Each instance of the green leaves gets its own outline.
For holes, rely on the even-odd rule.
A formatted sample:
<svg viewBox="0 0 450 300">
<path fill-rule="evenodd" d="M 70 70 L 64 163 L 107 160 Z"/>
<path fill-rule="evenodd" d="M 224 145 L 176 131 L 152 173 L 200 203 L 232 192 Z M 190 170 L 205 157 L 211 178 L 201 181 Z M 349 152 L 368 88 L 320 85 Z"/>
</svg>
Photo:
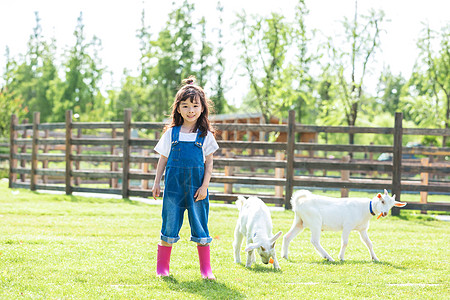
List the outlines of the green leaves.
<svg viewBox="0 0 450 300">
<path fill-rule="evenodd" d="M 414 94 L 413 97 L 422 102 L 427 101 L 426 111 L 421 111 L 420 107 L 416 108 L 415 119 L 419 124 L 428 123 L 436 124 L 440 127 L 449 128 L 450 122 L 450 29 L 450 25 L 448 24 L 437 31 L 432 29 L 426 24 L 418 41 L 417 45 L 420 51 L 419 57 L 414 69 L 409 85 Z M 445 146 L 447 138 L 443 137 L 443 143 Z M 412 103 L 410 98 L 408 102 Z"/>
<path fill-rule="evenodd" d="M 75 115 L 83 116 L 84 121 L 102 120 L 102 116 L 105 109 L 104 100 L 105 100 L 100 91 L 100 82 L 104 71 L 101 65 L 101 61 L 98 56 L 98 52 L 101 45 L 101 41 L 95 37 L 89 42 L 85 42 L 84 25 L 82 21 L 82 14 L 80 13 L 74 35 L 76 39 L 75 45 L 67 52 L 67 59 L 64 64 L 66 70 L 65 75 L 65 80 L 62 85 L 63 93 L 60 99 L 56 99 L 60 104 L 55 114 L 56 121 L 63 121 L 65 110 L 69 109 L 73 111 Z"/>
<path fill-rule="evenodd" d="M 238 19 L 234 25 L 241 35 L 239 42 L 241 49 L 241 57 L 246 73 L 250 80 L 250 86 L 252 94 L 266 122 L 269 123 L 270 117 L 274 115 L 279 106 L 276 96 L 280 88 L 283 81 L 283 68 L 286 54 L 290 40 L 290 28 L 282 15 L 274 13 L 265 18 L 257 16 L 253 16 L 249 19 L 244 12 L 237 15 Z"/>
<path fill-rule="evenodd" d="M 53 41 L 47 42 L 41 34 L 40 20 L 36 12 L 36 25 L 28 42 L 28 48 L 26 54 L 19 60 L 8 59 L 8 67 L 4 76 L 6 83 L 3 96 L 20 99 L 21 113 L 31 121 L 33 112 L 39 111 L 41 115 L 41 122 L 63 121 L 65 110 L 70 109 L 79 115 L 83 115 L 86 120 L 90 116 L 98 121 L 103 120 L 104 104 L 105 100 L 100 93 L 100 81 L 102 80 L 103 70 L 100 66 L 101 62 L 97 55 L 101 42 L 95 37 L 90 43 L 86 43 L 83 30 L 82 15 L 78 18 L 78 23 L 74 33 L 76 43 L 66 54 L 63 64 L 65 71 L 64 80 L 59 77 L 58 67 L 55 63 L 56 49 Z M 4 110 L 5 117 L 9 119 L 12 111 Z"/>
</svg>

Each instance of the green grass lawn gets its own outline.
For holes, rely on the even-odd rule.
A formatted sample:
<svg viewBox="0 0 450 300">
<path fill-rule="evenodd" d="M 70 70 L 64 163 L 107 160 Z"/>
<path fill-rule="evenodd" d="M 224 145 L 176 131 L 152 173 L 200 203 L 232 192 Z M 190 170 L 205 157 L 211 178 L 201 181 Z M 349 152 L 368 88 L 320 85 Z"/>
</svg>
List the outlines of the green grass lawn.
<svg viewBox="0 0 450 300">
<path fill-rule="evenodd" d="M 288 299 L 360 299 L 365 298 L 402 299 L 450 299 L 450 293 L 450 223 L 402 210 L 401 217 L 373 218 L 369 232 L 376 253 L 382 262 L 374 264 L 356 232 L 351 234 L 345 262 L 330 263 L 322 260 L 311 245 L 309 229 L 302 233 L 291 243 L 289 260 L 279 258 L 282 271 L 274 271 L 272 265 L 263 265 L 258 257 L 257 264 L 248 269 L 242 264 L 234 264 L 232 245 L 235 222 L 239 212 L 233 207 L 210 207 L 210 232 L 214 240 L 211 246 L 213 271 L 217 278 L 216 282 L 201 280 L 195 243 L 189 242 L 189 225 L 185 222 L 181 234 L 181 240 L 173 247 L 171 265 L 171 277 L 164 279 L 155 277 L 156 252 L 161 222 L 160 215 L 161 206 L 124 200 L 41 194 L 23 190 L 8 190 L 6 181 L 0 181 L 0 299 L 40 298 L 45 299 Z M 285 233 L 289 230 L 293 217 L 292 211 L 272 211 L 274 232 L 281 230 Z M 325 249 L 337 260 L 340 244 L 340 233 L 324 232 L 321 241 Z M 281 241 L 275 246 L 280 257 Z M 243 248 L 241 255 L 245 259 Z"/>
</svg>

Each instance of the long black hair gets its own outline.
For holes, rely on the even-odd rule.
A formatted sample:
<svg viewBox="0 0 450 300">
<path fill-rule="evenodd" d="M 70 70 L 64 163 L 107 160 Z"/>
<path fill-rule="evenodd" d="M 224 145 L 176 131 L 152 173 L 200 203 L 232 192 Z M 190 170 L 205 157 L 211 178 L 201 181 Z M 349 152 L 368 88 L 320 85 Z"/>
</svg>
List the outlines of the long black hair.
<svg viewBox="0 0 450 300">
<path fill-rule="evenodd" d="M 191 132 L 197 132 L 197 129 L 201 131 L 201 136 L 203 137 L 207 135 L 207 130 L 214 134 L 214 129 L 211 124 L 208 118 L 209 112 L 212 108 L 212 101 L 206 97 L 204 90 L 199 86 L 195 84 L 196 80 L 194 76 L 190 76 L 182 81 L 182 87 L 178 91 L 175 97 L 172 107 L 171 119 L 171 123 L 167 125 L 165 129 L 171 128 L 173 127 L 182 125 L 184 121 L 181 115 L 178 111 L 181 102 L 189 99 L 193 103 L 198 101 L 202 107 L 202 112 L 195 125 Z"/>
</svg>

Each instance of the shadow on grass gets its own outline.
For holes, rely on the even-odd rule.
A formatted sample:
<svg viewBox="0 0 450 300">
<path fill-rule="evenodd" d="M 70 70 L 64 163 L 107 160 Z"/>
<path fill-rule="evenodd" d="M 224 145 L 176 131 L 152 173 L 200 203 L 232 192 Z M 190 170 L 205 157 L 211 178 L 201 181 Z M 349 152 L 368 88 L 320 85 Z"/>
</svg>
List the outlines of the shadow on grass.
<svg viewBox="0 0 450 300">
<path fill-rule="evenodd" d="M 96 197 L 95 194 L 93 196 L 83 195 L 76 195 L 54 194 L 47 194 L 35 191 L 25 190 L 30 193 L 36 196 L 41 200 L 54 201 L 66 201 L 78 203 L 123 203 L 131 205 L 142 205 L 140 202 L 131 200 L 128 198 L 120 198 Z"/>
<path fill-rule="evenodd" d="M 403 266 L 399 266 L 388 262 L 379 261 L 381 262 L 372 262 L 375 264 L 379 265 L 388 266 L 396 269 L 403 270 L 409 269 Z"/>
<path fill-rule="evenodd" d="M 423 226 L 430 227 L 437 227 L 440 225 L 437 223 L 432 221 L 440 221 L 434 217 L 425 215 L 423 216 L 402 215 L 400 215 L 400 216 L 396 216 L 393 218 L 397 218 L 404 221 L 415 222 L 413 223 L 419 224 Z"/>
<path fill-rule="evenodd" d="M 271 264 L 270 267 L 268 263 L 268 265 L 255 264 L 255 262 L 250 268 L 244 267 L 246 266 L 242 263 L 239 263 L 239 265 L 248 270 L 251 271 L 258 273 L 280 273 L 283 271 L 281 270 L 275 269 Z"/>
<path fill-rule="evenodd" d="M 176 292 L 186 292 L 198 295 L 205 299 L 242 299 L 246 298 L 245 295 L 236 290 L 229 287 L 225 284 L 220 282 L 220 280 L 208 280 L 202 279 L 191 281 L 180 282 L 172 276 L 160 278 L 166 283 L 168 288 Z"/>
<path fill-rule="evenodd" d="M 381 261 L 377 262 L 378 261 L 364 260 L 350 260 L 340 261 L 340 260 L 332 262 L 325 260 L 321 260 L 323 261 L 318 261 L 312 262 L 313 264 L 328 265 L 365 265 L 372 264 L 377 265 L 386 266 L 401 270 L 405 270 L 408 268 L 401 266 L 395 265 L 389 262 L 385 262 Z"/>
<path fill-rule="evenodd" d="M 333 262 L 323 259 L 311 262 L 307 262 L 307 263 L 319 265 L 367 265 L 372 264 L 377 265 L 386 266 L 401 270 L 406 270 L 407 268 L 403 266 L 399 266 L 391 263 L 390 262 L 378 261 L 380 262 L 369 260 L 343 260 L 345 261 L 337 260 Z M 302 261 L 290 259 L 286 259 L 284 258 L 282 259 L 290 263 L 295 264 L 305 263 L 307 261 Z"/>
</svg>

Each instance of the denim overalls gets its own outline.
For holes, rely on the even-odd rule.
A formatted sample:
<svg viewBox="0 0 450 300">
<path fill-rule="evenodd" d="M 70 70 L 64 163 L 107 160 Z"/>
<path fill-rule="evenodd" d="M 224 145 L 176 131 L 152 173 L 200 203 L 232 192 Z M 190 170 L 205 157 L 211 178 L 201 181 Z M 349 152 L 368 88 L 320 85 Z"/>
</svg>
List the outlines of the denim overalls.
<svg viewBox="0 0 450 300">
<path fill-rule="evenodd" d="M 165 184 L 163 197 L 162 218 L 161 240 L 171 244 L 176 242 L 180 239 L 179 232 L 183 223 L 184 211 L 188 209 L 188 216 L 191 229 L 191 241 L 203 244 L 209 243 L 213 240 L 209 235 L 208 226 L 207 228 L 209 209 L 209 191 L 206 198 L 195 203 L 194 194 L 202 184 L 204 176 L 204 162 L 202 148 L 205 137 L 200 137 L 201 131 L 198 132 L 195 142 L 179 141 L 179 133 L 182 126 L 172 127 L 172 142 L 171 149 L 165 171 Z"/>
</svg>

